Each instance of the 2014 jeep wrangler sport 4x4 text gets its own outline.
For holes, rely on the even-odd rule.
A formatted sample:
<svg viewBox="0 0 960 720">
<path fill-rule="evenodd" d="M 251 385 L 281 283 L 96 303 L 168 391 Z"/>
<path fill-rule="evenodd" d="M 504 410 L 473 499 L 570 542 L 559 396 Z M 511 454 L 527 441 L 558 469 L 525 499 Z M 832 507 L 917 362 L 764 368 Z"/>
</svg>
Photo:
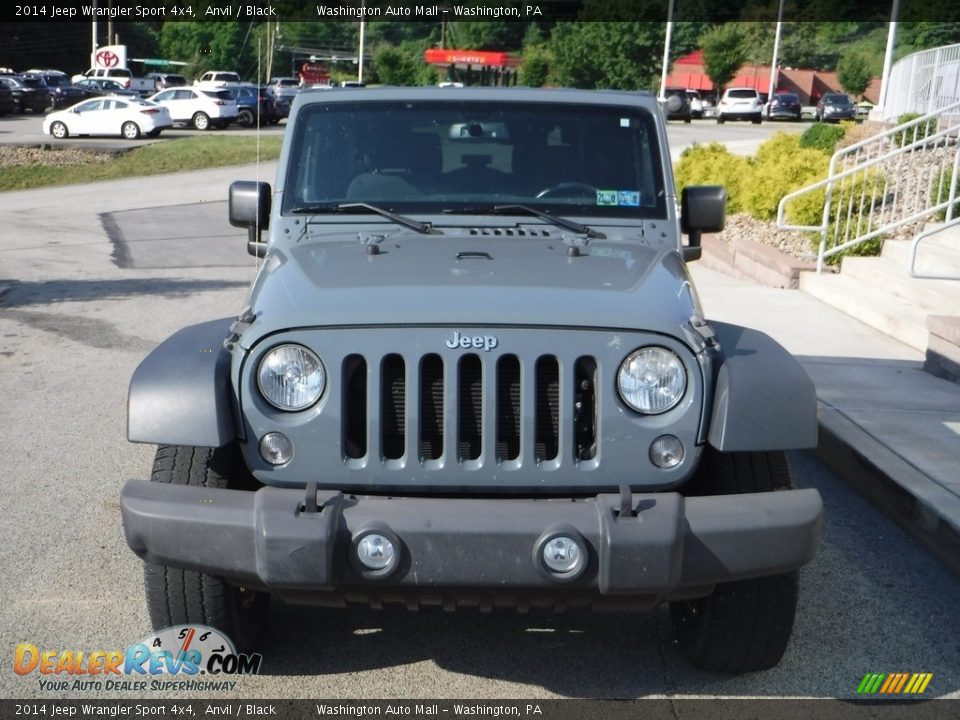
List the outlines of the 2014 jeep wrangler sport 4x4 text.
<svg viewBox="0 0 960 720">
<path fill-rule="evenodd" d="M 783 348 L 758 331 L 705 320 L 685 263 L 699 256 L 700 234 L 723 228 L 726 197 L 721 187 L 689 187 L 676 197 L 663 118 L 654 98 L 636 93 L 559 90 L 410 88 L 303 92 L 292 109 L 274 188 L 263 182 L 236 182 L 230 187 L 229 221 L 248 230 L 248 251 L 264 259 L 240 316 L 187 327 L 161 344 L 135 371 L 129 390 L 128 439 L 159 445 L 151 481 L 128 481 L 121 494 L 126 542 L 144 560 L 147 603 L 155 629 L 188 622 L 215 626 L 245 649 L 256 643 L 271 595 L 294 603 L 500 607 L 619 607 L 630 611 L 668 602 L 680 647 L 694 665 L 737 673 L 772 667 L 782 657 L 794 622 L 798 569 L 815 555 L 823 506 L 815 489 L 792 490 L 783 450 L 816 445 L 815 391 L 805 371 Z"/>
</svg>

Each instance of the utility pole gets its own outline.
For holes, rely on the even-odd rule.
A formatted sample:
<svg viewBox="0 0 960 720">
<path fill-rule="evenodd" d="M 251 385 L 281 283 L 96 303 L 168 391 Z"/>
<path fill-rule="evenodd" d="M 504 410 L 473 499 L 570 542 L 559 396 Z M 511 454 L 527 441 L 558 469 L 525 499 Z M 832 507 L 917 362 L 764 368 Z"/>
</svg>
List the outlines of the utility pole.
<svg viewBox="0 0 960 720">
<path fill-rule="evenodd" d="M 661 102 L 665 101 L 665 94 L 666 82 L 669 71 L 669 60 L 671 40 L 673 25 L 672 16 L 673 18 L 674 0 L 669 0 L 668 11 L 668 16 L 666 28 L 666 32 L 660 88 L 658 98 Z"/>
<path fill-rule="evenodd" d="M 779 49 L 782 27 L 782 21 L 784 6 L 784 0 L 780 0 L 775 35 L 775 41 L 770 73 L 770 80 L 768 96 L 768 104 L 772 99 L 776 90 L 777 79 L 779 63 Z"/>
<path fill-rule="evenodd" d="M 97 22 L 96 18 L 97 0 L 93 0 L 93 7 L 94 11 L 92 23 L 92 39 L 91 62 L 91 67 L 95 66 L 95 57 L 98 46 L 97 39 L 98 32 L 97 31 Z"/>
<path fill-rule="evenodd" d="M 888 90 L 889 78 L 892 65 L 893 54 L 895 43 L 896 29 L 900 0 L 893 0 L 891 15 L 891 19 L 888 29 L 888 35 L 881 81 L 881 87 L 878 108 L 881 116 L 875 119 L 884 119 Z"/>
</svg>

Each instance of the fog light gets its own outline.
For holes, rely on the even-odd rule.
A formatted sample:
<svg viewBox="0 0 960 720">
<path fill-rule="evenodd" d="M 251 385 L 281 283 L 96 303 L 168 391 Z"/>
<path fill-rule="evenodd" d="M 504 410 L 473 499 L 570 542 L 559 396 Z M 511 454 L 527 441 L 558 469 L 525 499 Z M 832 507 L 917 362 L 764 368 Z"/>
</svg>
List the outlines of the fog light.
<svg viewBox="0 0 960 720">
<path fill-rule="evenodd" d="M 396 550 L 393 542 L 386 537 L 377 533 L 370 533 L 362 537 L 356 545 L 357 558 L 363 567 L 372 571 L 380 571 L 388 569 L 394 564 L 396 556 Z"/>
<path fill-rule="evenodd" d="M 585 553 L 583 549 L 575 539 L 567 536 L 558 536 L 549 540 L 544 544 L 542 554 L 544 564 L 552 572 L 565 575 L 578 570 L 584 561 Z"/>
<path fill-rule="evenodd" d="M 677 437 L 670 435 L 664 435 L 655 439 L 650 448 L 650 458 L 654 465 L 663 469 L 669 469 L 675 467 L 680 464 L 684 456 L 684 449 L 682 443 Z"/>
<path fill-rule="evenodd" d="M 272 465 L 282 465 L 290 461 L 293 455 L 293 449 L 292 442 L 282 433 L 274 432 L 264 435 L 260 442 L 260 452 L 263 459 L 268 463 Z"/>
</svg>

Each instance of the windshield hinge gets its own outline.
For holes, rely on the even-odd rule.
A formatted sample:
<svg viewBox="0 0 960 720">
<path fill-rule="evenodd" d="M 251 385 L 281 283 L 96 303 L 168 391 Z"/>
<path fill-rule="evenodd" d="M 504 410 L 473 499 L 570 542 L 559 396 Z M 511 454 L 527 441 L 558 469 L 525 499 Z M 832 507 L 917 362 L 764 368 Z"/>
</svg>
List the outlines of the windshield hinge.
<svg viewBox="0 0 960 720">
<path fill-rule="evenodd" d="M 256 316 L 248 305 L 230 326 L 230 335 L 224 340 L 223 345 L 228 352 L 232 352 L 234 350 L 236 343 L 249 326 L 256 320 Z"/>
</svg>

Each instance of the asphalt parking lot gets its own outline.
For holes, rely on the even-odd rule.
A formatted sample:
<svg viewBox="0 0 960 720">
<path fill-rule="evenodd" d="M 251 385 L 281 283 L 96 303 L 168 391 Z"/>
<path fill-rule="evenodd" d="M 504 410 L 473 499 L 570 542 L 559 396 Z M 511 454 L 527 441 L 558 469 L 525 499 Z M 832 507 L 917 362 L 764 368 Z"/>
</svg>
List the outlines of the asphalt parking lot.
<svg viewBox="0 0 960 720">
<path fill-rule="evenodd" d="M 202 135 L 206 136 L 225 135 L 256 135 L 257 128 L 247 129 L 232 125 L 223 130 L 214 129 L 201 131 L 186 127 L 177 127 L 163 131 L 158 138 L 142 138 L 131 141 L 118 137 L 75 137 L 59 140 L 43 133 L 42 126 L 44 115 L 26 112 L 19 115 L 7 115 L 0 118 L 0 145 L 14 145 L 86 148 L 98 151 L 117 152 L 142 145 L 168 141 L 176 138 Z M 285 120 L 278 125 L 261 127 L 259 131 L 265 135 L 281 135 L 285 129 Z"/>
<path fill-rule="evenodd" d="M 0 437 L 0 516 L 0 578 L 0 647 L 8 658 L 0 667 L 0 697 L 90 696 L 41 689 L 36 675 L 20 677 L 9 671 L 14 646 L 27 641 L 45 649 L 94 651 L 123 648 L 149 634 L 140 565 L 123 541 L 117 499 L 123 481 L 148 476 L 154 449 L 125 442 L 126 387 L 134 367 L 156 344 L 183 325 L 238 313 L 256 264 L 244 251 L 244 233 L 226 224 L 226 187 L 232 179 L 253 179 L 255 170 L 249 167 L 0 194 Z M 264 650 L 263 675 L 240 678 L 236 696 L 271 698 L 504 698 L 693 696 L 782 697 L 852 697 L 866 672 L 934 672 L 929 695 L 956 695 L 960 686 L 960 621 L 956 612 L 960 581 L 807 453 L 789 455 L 797 486 L 819 488 L 827 508 L 819 557 L 803 571 L 799 613 L 793 640 L 781 665 L 767 672 L 738 677 L 691 670 L 674 646 L 667 609 L 624 615 L 571 614 L 560 616 L 426 612 L 416 613 L 275 606 Z M 697 271 L 701 294 L 737 289 Z M 688 139 L 717 125 L 707 122 L 670 126 Z M 757 130 L 745 124 L 722 126 L 725 133 Z M 275 165 L 261 167 L 262 178 L 269 179 Z"/>
</svg>

